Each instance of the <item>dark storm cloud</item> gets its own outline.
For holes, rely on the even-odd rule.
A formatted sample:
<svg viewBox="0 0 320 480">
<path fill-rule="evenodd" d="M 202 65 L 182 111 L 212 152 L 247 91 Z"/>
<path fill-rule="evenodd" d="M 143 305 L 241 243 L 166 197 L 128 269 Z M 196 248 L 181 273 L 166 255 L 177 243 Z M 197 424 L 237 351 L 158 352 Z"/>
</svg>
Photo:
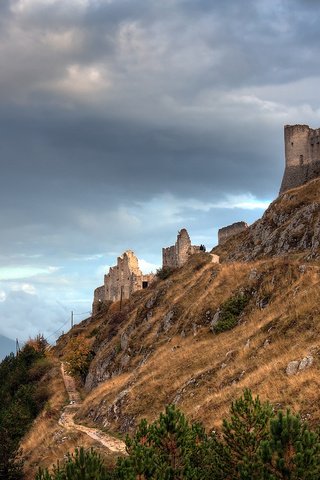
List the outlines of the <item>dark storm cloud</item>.
<svg viewBox="0 0 320 480">
<path fill-rule="evenodd" d="M 316 128 L 319 124 L 320 108 L 317 94 L 320 74 L 318 47 L 320 39 L 318 2 L 297 0 L 259 0 L 216 2 L 200 0 L 121 0 L 113 1 L 67 0 L 1 0 L 0 5 L 0 202 L 1 227 L 0 278 L 4 282 L 0 290 L 0 313 L 8 317 L 15 299 L 37 318 L 50 305 L 54 314 L 47 322 L 48 327 L 58 321 L 63 312 L 54 306 L 57 293 L 68 306 L 82 298 L 88 300 L 103 266 L 114 262 L 114 257 L 126 248 L 134 248 L 139 255 L 156 264 L 160 261 L 161 246 L 174 243 L 177 229 L 186 226 L 194 238 L 210 247 L 215 244 L 217 228 L 237 220 L 253 221 L 262 211 L 261 206 L 277 195 L 283 169 L 283 125 L 289 123 L 309 123 Z M 15 308 L 11 323 L 16 330 L 20 313 Z M 30 329 L 33 321 L 29 314 Z"/>
</svg>

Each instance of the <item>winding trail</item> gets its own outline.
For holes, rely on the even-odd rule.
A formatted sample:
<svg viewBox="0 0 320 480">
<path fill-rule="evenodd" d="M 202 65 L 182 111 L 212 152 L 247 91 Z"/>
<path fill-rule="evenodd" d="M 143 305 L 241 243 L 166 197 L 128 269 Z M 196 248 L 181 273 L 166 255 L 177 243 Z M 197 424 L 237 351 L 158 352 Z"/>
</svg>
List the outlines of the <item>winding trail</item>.
<svg viewBox="0 0 320 480">
<path fill-rule="evenodd" d="M 76 387 L 74 379 L 66 373 L 63 362 L 61 364 L 61 373 L 64 381 L 65 387 L 69 397 L 70 404 L 64 408 L 59 421 L 59 425 L 68 430 L 76 430 L 86 434 L 103 445 L 113 452 L 124 454 L 126 453 L 125 443 L 120 440 L 101 431 L 99 429 L 91 428 L 78 424 L 74 422 L 74 417 L 81 406 L 81 399 Z"/>
</svg>

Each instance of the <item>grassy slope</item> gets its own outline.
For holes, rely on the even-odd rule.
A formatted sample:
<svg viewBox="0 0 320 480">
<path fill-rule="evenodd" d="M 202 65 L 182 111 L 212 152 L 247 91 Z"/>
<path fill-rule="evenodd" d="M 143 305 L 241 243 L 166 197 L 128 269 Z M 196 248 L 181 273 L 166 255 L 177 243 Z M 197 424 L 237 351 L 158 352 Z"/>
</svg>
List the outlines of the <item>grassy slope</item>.
<svg viewBox="0 0 320 480">
<path fill-rule="evenodd" d="M 280 259 L 246 264 L 231 264 L 221 266 L 217 275 L 215 266 L 208 264 L 198 271 L 193 282 L 189 265 L 177 273 L 153 316 L 152 327 L 141 325 L 134 330 L 131 353 L 136 345 L 147 347 L 153 346 L 154 351 L 143 365 L 138 366 L 140 357 L 136 354 L 120 375 L 104 382 L 90 393 L 84 403 L 81 420 L 93 419 L 115 431 L 125 430 L 126 425 L 134 425 L 142 417 L 155 418 L 166 404 L 176 400 L 178 404 L 190 417 L 203 420 L 208 427 L 219 426 L 221 418 L 226 413 L 230 403 L 245 387 L 249 387 L 264 398 L 269 398 L 275 405 L 290 406 L 315 422 L 320 420 L 320 412 L 317 406 L 319 381 L 320 326 L 319 322 L 320 272 L 318 263 L 314 263 L 301 271 L 299 263 Z M 206 323 L 206 311 L 214 312 L 227 298 L 242 290 L 251 291 L 251 299 L 240 320 L 240 325 L 228 332 L 214 335 Z M 304 358 L 309 353 L 313 354 L 315 360 L 312 367 L 291 378 L 286 375 L 285 370 L 289 361 Z M 170 329 L 164 334 L 157 336 L 156 332 L 168 307 L 178 309 L 179 315 Z M 113 363 L 118 366 L 126 352 L 119 351 Z M 108 345 L 108 352 L 120 341 L 117 334 Z M 112 404 L 125 389 L 127 393 L 112 409 Z M 268 307 L 261 309 L 258 304 L 265 298 L 269 299 Z M 134 323 L 136 316 L 135 310 L 124 325 Z M 181 338 L 182 330 L 187 334 Z M 146 304 L 145 297 L 141 303 Z"/>
<path fill-rule="evenodd" d="M 81 445 L 87 448 L 93 447 L 97 450 L 111 463 L 115 460 L 114 454 L 104 451 L 100 444 L 86 435 L 79 432 L 73 432 L 67 431 L 58 424 L 62 409 L 68 403 L 68 399 L 60 372 L 60 362 L 56 359 L 52 357 L 52 368 L 45 378 L 45 382 L 49 389 L 50 399 L 42 413 L 38 417 L 30 430 L 23 439 L 21 445 L 24 461 L 24 480 L 33 480 L 38 470 L 39 466 L 51 468 L 58 460 L 63 461 L 66 451 L 73 451 L 76 447 Z"/>
<path fill-rule="evenodd" d="M 209 254 L 197 254 L 182 268 L 178 270 L 167 280 L 157 282 L 151 287 L 135 294 L 119 313 L 119 303 L 112 305 L 108 312 L 102 313 L 76 327 L 61 338 L 56 351 L 57 356 L 62 357 L 70 337 L 80 335 L 91 344 L 96 353 L 90 369 L 91 380 L 99 384 L 88 393 L 77 420 L 122 434 L 133 429 L 143 416 L 153 420 L 167 403 L 175 401 L 191 418 L 203 421 L 208 428 L 221 426 L 221 417 L 226 415 L 231 401 L 247 386 L 264 399 L 268 398 L 278 408 L 289 406 L 313 423 L 320 423 L 320 410 L 318 405 L 320 354 L 320 261 L 314 257 L 312 261 L 301 260 L 307 255 L 287 252 L 284 258 L 261 258 L 255 261 L 211 264 Z M 88 441 L 83 438 L 69 438 L 57 446 L 57 425 L 46 419 L 40 419 L 30 433 L 31 441 L 24 444 L 27 452 L 40 448 L 39 452 L 31 454 L 29 463 L 38 462 L 48 465 L 70 447 Z M 234 330 L 214 335 L 210 329 L 210 320 L 221 304 L 240 292 L 246 292 L 250 299 Z M 296 213 L 309 202 L 320 202 L 319 180 L 278 199 L 262 220 L 267 224 L 275 212 Z M 293 360 L 300 360 L 309 354 L 314 358 L 313 366 L 293 376 L 286 375 L 286 365 Z M 243 244 L 243 234 L 228 243 L 220 253 L 226 259 Z M 62 391 L 61 381 L 55 378 L 52 386 L 53 392 Z M 56 405 L 60 409 L 64 401 L 60 392 Z M 174 312 L 171 321 L 166 321 L 168 312 Z M 49 429 L 49 433 L 42 442 L 41 435 Z"/>
</svg>

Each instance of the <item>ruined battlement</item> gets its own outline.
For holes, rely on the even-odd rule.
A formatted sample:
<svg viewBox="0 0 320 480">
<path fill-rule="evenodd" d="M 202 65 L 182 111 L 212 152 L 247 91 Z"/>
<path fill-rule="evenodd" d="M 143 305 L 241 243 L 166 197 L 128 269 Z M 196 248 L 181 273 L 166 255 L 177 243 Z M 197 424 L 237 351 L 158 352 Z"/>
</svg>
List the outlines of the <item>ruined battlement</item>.
<svg viewBox="0 0 320 480">
<path fill-rule="evenodd" d="M 94 291 L 94 297 L 92 307 L 92 311 L 93 315 L 94 315 L 100 311 L 100 309 L 105 302 L 105 286 L 103 285 L 99 287 L 97 287 Z"/>
<path fill-rule="evenodd" d="M 180 267 L 185 264 L 191 254 L 200 251 L 200 246 L 195 246 L 191 245 L 190 237 L 185 227 L 178 232 L 177 240 L 174 246 L 167 247 L 162 249 L 163 264 L 163 268 L 176 268 Z"/>
<path fill-rule="evenodd" d="M 150 285 L 154 278 L 153 274 L 144 275 L 140 270 L 138 260 L 133 251 L 129 250 L 118 257 L 116 266 L 110 267 L 109 272 L 104 277 L 104 285 L 96 289 L 94 293 L 93 309 L 93 313 L 97 312 L 101 304 L 111 301 L 112 302 L 118 301 L 122 298 L 124 300 L 129 299 L 133 292 L 146 288 Z"/>
<path fill-rule="evenodd" d="M 240 233 L 244 231 L 248 228 L 248 224 L 242 221 L 231 224 L 218 230 L 218 244 L 220 245 L 226 242 L 227 240 L 235 235 Z"/>
<path fill-rule="evenodd" d="M 307 125 L 301 125 L 286 125 L 284 129 L 285 155 L 285 170 L 280 190 L 280 194 L 287 190 L 304 184 L 312 179 L 320 176 L 320 128 L 316 129 L 312 129 Z"/>
</svg>

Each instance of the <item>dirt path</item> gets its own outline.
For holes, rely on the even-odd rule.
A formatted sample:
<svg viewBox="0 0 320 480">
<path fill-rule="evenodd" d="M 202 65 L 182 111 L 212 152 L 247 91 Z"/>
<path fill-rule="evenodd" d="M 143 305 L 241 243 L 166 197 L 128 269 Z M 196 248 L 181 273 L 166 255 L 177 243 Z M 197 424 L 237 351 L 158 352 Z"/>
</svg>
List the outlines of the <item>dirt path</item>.
<svg viewBox="0 0 320 480">
<path fill-rule="evenodd" d="M 69 430 L 76 430 L 85 433 L 93 439 L 99 442 L 113 452 L 122 453 L 126 453 L 125 443 L 97 429 L 87 427 L 74 422 L 74 417 L 81 405 L 81 401 L 79 393 L 76 388 L 74 379 L 66 373 L 63 363 L 61 363 L 61 372 L 70 401 L 70 405 L 66 406 L 63 411 L 59 420 L 59 425 Z"/>
</svg>

